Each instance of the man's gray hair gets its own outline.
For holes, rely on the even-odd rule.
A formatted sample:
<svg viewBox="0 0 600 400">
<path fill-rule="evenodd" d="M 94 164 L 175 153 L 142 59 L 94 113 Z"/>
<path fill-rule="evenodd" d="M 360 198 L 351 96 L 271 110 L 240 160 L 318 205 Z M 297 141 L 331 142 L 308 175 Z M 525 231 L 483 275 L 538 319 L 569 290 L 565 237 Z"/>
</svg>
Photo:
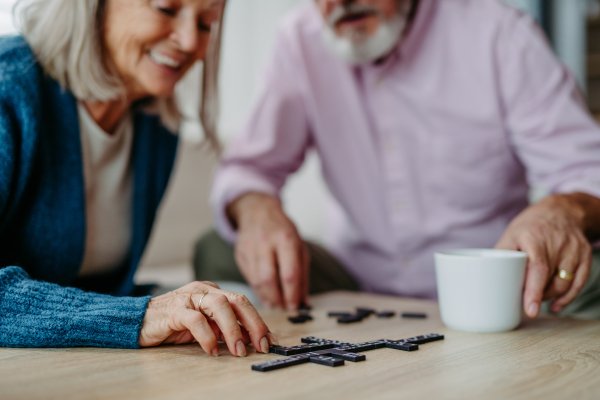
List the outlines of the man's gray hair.
<svg viewBox="0 0 600 400">
<path fill-rule="evenodd" d="M 71 91 L 77 99 L 89 101 L 105 101 L 114 100 L 124 95 L 124 88 L 114 68 L 106 56 L 103 40 L 106 0 L 18 0 L 14 9 L 15 22 L 32 49 L 45 72 L 67 89 Z M 203 123 L 206 139 L 213 147 L 218 148 L 218 142 L 216 134 L 217 104 L 217 83 L 222 23 L 213 25 L 211 37 L 203 70 L 203 94 L 199 117 Z M 174 96 L 167 98 L 155 98 L 150 108 L 159 114 L 164 125 L 172 131 L 177 131 L 181 118 Z"/>
</svg>

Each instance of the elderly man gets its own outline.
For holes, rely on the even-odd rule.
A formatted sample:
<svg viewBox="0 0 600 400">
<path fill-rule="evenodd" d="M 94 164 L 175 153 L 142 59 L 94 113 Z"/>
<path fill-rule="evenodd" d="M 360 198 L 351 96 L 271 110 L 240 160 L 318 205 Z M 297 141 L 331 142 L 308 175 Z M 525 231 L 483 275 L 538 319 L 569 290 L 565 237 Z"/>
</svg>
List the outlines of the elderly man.
<svg viewBox="0 0 600 400">
<path fill-rule="evenodd" d="M 212 196 L 218 231 L 227 241 L 236 243 L 235 256 L 241 275 L 267 304 L 294 308 L 306 298 L 310 285 L 330 282 L 328 288 L 355 289 L 413 297 L 436 298 L 433 254 L 435 250 L 466 247 L 494 247 L 526 251 L 529 256 L 523 307 L 530 317 L 538 315 L 543 300 L 553 299 L 551 310 L 558 312 L 574 300 L 589 279 L 592 262 L 591 243 L 600 237 L 600 130 L 589 115 L 572 76 L 554 57 L 540 29 L 531 18 L 495 0 L 317 0 L 297 10 L 281 24 L 273 57 L 266 71 L 264 85 L 248 122 L 228 151 L 216 175 Z M 333 208 L 328 252 L 302 241 L 277 198 L 287 176 L 297 171 L 310 148 L 315 148 L 322 162 L 324 177 L 338 206 Z M 208 235 L 197 245 L 196 266 L 199 279 L 221 280 L 235 275 L 233 256 L 226 263 L 215 236 Z M 530 207 L 527 194 L 533 185 L 545 188 L 552 195 Z"/>
</svg>

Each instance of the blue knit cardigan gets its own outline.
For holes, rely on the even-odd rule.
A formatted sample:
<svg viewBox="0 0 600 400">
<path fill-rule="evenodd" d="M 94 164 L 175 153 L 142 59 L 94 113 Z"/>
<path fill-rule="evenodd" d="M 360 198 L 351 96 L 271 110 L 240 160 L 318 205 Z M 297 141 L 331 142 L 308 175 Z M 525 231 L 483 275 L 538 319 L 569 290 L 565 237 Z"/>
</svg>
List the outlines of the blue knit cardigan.
<svg viewBox="0 0 600 400">
<path fill-rule="evenodd" d="M 132 158 L 134 174 L 132 233 L 132 244 L 127 261 L 112 275 L 85 281 L 77 279 L 83 259 L 86 229 L 85 210 L 85 192 L 78 116 L 75 98 L 44 73 L 27 43 L 20 37 L 0 38 L 0 347 L 60 347 L 93 346 L 121 348 L 138 348 L 138 338 L 149 297 L 131 297 L 134 291 L 133 277 L 149 237 L 157 209 L 167 185 L 176 153 L 177 138 L 162 126 L 157 117 L 138 113 L 134 118 L 134 135 Z"/>
</svg>

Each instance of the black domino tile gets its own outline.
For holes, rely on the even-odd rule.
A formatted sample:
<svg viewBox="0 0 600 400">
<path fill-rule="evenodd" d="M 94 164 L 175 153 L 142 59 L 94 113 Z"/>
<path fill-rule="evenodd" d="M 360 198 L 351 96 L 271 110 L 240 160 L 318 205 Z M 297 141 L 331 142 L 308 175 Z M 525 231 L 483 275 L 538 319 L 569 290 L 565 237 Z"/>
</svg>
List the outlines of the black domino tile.
<svg viewBox="0 0 600 400">
<path fill-rule="evenodd" d="M 376 313 L 376 310 L 375 310 L 371 308 L 361 307 L 359 307 L 355 310 L 357 310 L 357 314 L 362 314 L 371 315 Z"/>
<path fill-rule="evenodd" d="M 395 312 L 391 311 L 385 311 L 383 312 L 377 313 L 377 317 L 382 318 L 391 318 L 395 316 L 396 314 Z"/>
<path fill-rule="evenodd" d="M 366 356 L 362 354 L 359 354 L 346 351 L 340 351 L 332 350 L 330 354 L 331 357 L 338 358 L 348 361 L 353 362 L 357 362 L 364 361 L 366 360 Z"/>
<path fill-rule="evenodd" d="M 407 313 L 402 313 L 402 318 L 420 319 L 424 319 L 428 317 L 427 316 L 425 313 L 421 313 L 409 312 Z"/>
<path fill-rule="evenodd" d="M 304 353 L 294 356 L 302 359 L 307 359 L 309 358 L 323 355 L 327 356 L 330 354 L 328 353 L 323 354 L 320 352 L 307 352 L 309 353 Z"/>
<path fill-rule="evenodd" d="M 321 356 L 311 357 L 309 358 L 310 362 L 322 365 L 333 367 L 343 366 L 345 364 L 344 360 L 326 356 L 319 355 Z"/>
<path fill-rule="evenodd" d="M 332 344 L 325 343 L 321 344 L 309 344 L 311 351 L 316 351 L 330 349 L 334 348 L 334 345 Z"/>
<path fill-rule="evenodd" d="M 417 344 L 423 344 L 432 342 L 445 339 L 443 335 L 435 334 L 429 334 L 427 335 L 417 336 L 415 337 L 404 339 L 406 341 Z"/>
<path fill-rule="evenodd" d="M 352 313 L 346 312 L 339 312 L 331 311 L 333 312 L 329 312 L 328 315 L 330 317 L 347 317 L 352 315 Z"/>
<path fill-rule="evenodd" d="M 273 346 L 269 346 L 269 352 L 272 353 L 280 355 L 284 355 L 282 352 L 287 348 L 283 346 L 277 346 L 271 345 Z"/>
<path fill-rule="evenodd" d="M 260 364 L 256 364 L 252 366 L 252 370 L 262 372 L 266 372 L 278 369 L 285 368 L 305 363 L 309 362 L 310 359 L 306 357 L 288 357 L 290 358 L 281 359 L 265 363 Z"/>
<path fill-rule="evenodd" d="M 310 320 L 314 320 L 313 319 L 311 316 L 307 315 L 297 315 L 299 316 L 292 317 L 288 317 L 288 319 L 291 323 L 296 324 L 304 323 Z"/>
<path fill-rule="evenodd" d="M 303 337 L 301 340 L 302 343 L 318 343 L 326 341 L 324 340 L 319 338 L 313 337 Z"/>
<path fill-rule="evenodd" d="M 364 319 L 362 318 L 364 317 L 353 315 L 350 316 L 338 318 L 337 322 L 343 324 L 347 324 L 360 322 Z"/>
<path fill-rule="evenodd" d="M 383 348 L 387 347 L 386 346 L 386 342 L 385 342 L 381 340 L 377 341 L 373 341 L 364 343 L 366 346 L 366 344 L 370 344 L 374 345 L 376 349 Z"/>
<path fill-rule="evenodd" d="M 386 345 L 387 348 L 406 351 L 414 351 L 419 349 L 419 345 L 412 342 L 398 341 L 389 341 Z"/>
<path fill-rule="evenodd" d="M 377 345 L 368 343 L 361 343 L 352 346 L 349 348 L 347 348 L 349 351 L 358 352 L 374 350 L 378 348 Z"/>
<path fill-rule="evenodd" d="M 298 346 L 288 347 L 283 349 L 283 355 L 287 356 L 291 356 L 308 352 L 313 351 L 313 349 L 311 345 L 304 345 L 302 346 Z"/>
</svg>

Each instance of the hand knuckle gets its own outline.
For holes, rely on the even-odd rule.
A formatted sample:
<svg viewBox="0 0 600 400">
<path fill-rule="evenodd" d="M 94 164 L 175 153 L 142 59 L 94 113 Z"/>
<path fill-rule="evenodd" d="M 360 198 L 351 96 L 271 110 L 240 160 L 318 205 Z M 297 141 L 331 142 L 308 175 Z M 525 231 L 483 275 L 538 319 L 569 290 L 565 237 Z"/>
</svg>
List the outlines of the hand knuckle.
<svg viewBox="0 0 600 400">
<path fill-rule="evenodd" d="M 190 288 L 194 290 L 194 291 L 198 291 L 205 288 L 203 287 L 205 286 L 202 282 L 196 281 L 189 284 Z"/>
<path fill-rule="evenodd" d="M 245 295 L 236 293 L 233 293 L 231 296 L 232 301 L 238 305 L 242 305 L 243 306 L 251 304 L 247 297 Z"/>
<path fill-rule="evenodd" d="M 283 283 L 290 284 L 297 282 L 299 279 L 299 275 L 298 271 L 295 267 L 293 270 L 287 271 L 281 275 L 281 279 Z"/>
<path fill-rule="evenodd" d="M 543 274 L 547 274 L 549 271 L 548 265 L 540 260 L 532 260 L 529 265 L 529 268 L 535 272 Z"/>
<path fill-rule="evenodd" d="M 265 274 L 257 279 L 257 284 L 260 286 L 270 286 L 276 284 L 277 282 L 276 276 L 273 274 Z"/>
<path fill-rule="evenodd" d="M 287 229 L 280 231 L 277 236 L 278 236 L 278 240 L 282 243 L 287 244 L 293 244 L 296 240 L 296 235 L 291 231 Z"/>
<path fill-rule="evenodd" d="M 179 295 L 175 298 L 174 305 L 176 309 L 189 308 L 190 306 L 190 299 L 189 295 Z"/>
<path fill-rule="evenodd" d="M 213 303 L 215 307 L 221 307 L 226 306 L 230 303 L 229 302 L 226 296 L 221 294 L 218 295 L 217 294 L 213 300 Z"/>
<path fill-rule="evenodd" d="M 203 282 L 198 282 L 203 286 L 209 286 L 213 288 L 219 288 L 219 286 L 213 282 L 209 281 L 201 281 Z"/>
<path fill-rule="evenodd" d="M 566 293 L 569 289 L 570 287 L 570 283 L 562 280 L 562 278 L 560 281 L 555 284 L 556 290 L 556 291 L 558 294 L 562 294 Z"/>
</svg>

